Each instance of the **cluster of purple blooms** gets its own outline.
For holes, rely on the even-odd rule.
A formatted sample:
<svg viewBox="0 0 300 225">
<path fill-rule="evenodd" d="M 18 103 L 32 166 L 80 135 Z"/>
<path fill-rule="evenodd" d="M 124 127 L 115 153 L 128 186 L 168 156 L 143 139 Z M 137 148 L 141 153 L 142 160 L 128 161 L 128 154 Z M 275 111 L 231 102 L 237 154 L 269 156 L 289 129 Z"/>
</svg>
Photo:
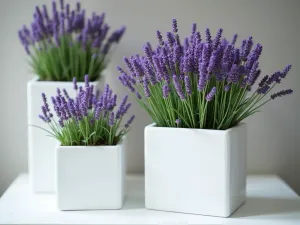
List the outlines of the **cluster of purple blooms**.
<svg viewBox="0 0 300 225">
<path fill-rule="evenodd" d="M 105 14 L 98 15 L 94 12 L 91 18 L 86 18 L 86 13 L 85 9 L 81 9 L 81 4 L 77 1 L 76 9 L 72 10 L 69 4 L 64 4 L 64 0 L 60 0 L 59 6 L 57 6 L 56 1 L 53 0 L 52 5 L 52 11 L 50 15 L 45 4 L 41 7 L 36 6 L 35 12 L 33 18 L 30 28 L 29 28 L 24 25 L 22 29 L 19 30 L 19 38 L 28 54 L 30 54 L 29 46 L 42 42 L 46 42 L 50 44 L 50 46 L 60 46 L 61 37 L 67 34 L 71 34 L 74 35 L 74 42 L 79 43 L 82 45 L 83 50 L 86 49 L 87 44 L 91 44 L 93 48 L 101 49 L 101 53 L 105 55 L 109 52 L 110 48 L 113 43 L 118 43 L 125 30 L 124 26 L 112 33 L 110 37 L 108 37 L 106 43 L 105 41 L 110 27 L 105 22 Z M 74 43 L 68 43 L 71 45 Z"/>
<path fill-rule="evenodd" d="M 113 93 L 112 89 L 107 85 L 106 85 L 102 95 L 99 90 L 94 91 L 94 86 L 89 84 L 88 75 L 85 75 L 85 87 L 78 87 L 77 82 L 75 77 L 73 81 L 74 83 L 74 88 L 76 91 L 77 95 L 75 99 L 70 98 L 69 95 L 65 89 L 62 92 L 58 87 L 57 91 L 57 95 L 52 97 L 51 98 L 54 110 L 58 119 L 59 125 L 63 128 L 67 123 L 71 121 L 75 121 L 78 126 L 80 121 L 84 121 L 88 120 L 92 128 L 96 121 L 103 120 L 107 121 L 107 125 L 111 127 L 118 124 L 118 122 L 128 111 L 132 103 L 127 103 L 128 97 L 129 96 L 125 96 L 121 102 L 115 113 L 114 110 L 117 105 L 117 95 Z M 42 115 L 38 115 L 40 119 L 47 123 L 51 123 L 53 119 L 53 115 L 49 107 L 46 96 L 43 92 L 42 96 L 43 100 Z M 125 125 L 125 129 L 129 128 L 135 117 L 136 116 L 132 115 Z"/>
<path fill-rule="evenodd" d="M 250 90 L 257 80 L 261 72 L 259 68 L 259 60 L 262 50 L 262 45 L 257 43 L 254 47 L 253 38 L 250 37 L 242 41 L 241 46 L 236 47 L 237 36 L 236 34 L 230 42 L 222 37 L 223 30 L 219 29 L 213 39 L 209 29 L 205 29 L 205 36 L 203 36 L 196 30 L 196 24 L 193 24 L 191 35 L 184 40 L 182 44 L 178 34 L 177 22 L 174 18 L 173 23 L 173 31 L 166 34 L 166 40 L 163 39 L 160 31 L 156 31 L 159 44 L 155 50 L 149 43 L 144 45 L 144 56 L 136 55 L 124 59 L 128 72 L 125 72 L 122 68 L 118 67 L 120 74 L 119 78 L 123 85 L 129 88 L 131 92 L 135 93 L 138 99 L 142 99 L 141 94 L 136 87 L 136 84 L 141 84 L 144 90 L 144 95 L 147 99 L 151 97 L 149 86 L 153 86 L 158 83 L 162 83 L 162 92 L 163 98 L 168 98 L 172 84 L 181 100 L 185 99 L 196 91 L 207 93 L 206 100 L 211 101 L 216 93 L 220 90 L 213 86 L 210 90 L 205 90 L 212 79 L 218 82 L 223 82 L 225 92 L 229 91 L 233 85 Z M 270 76 L 267 75 L 262 78 L 256 91 L 257 94 L 266 94 L 271 88 L 273 84 L 279 83 L 284 79 L 291 68 L 290 64 L 281 71 L 276 72 Z M 272 99 L 284 95 L 291 94 L 293 90 L 286 90 L 272 95 Z M 191 80 L 196 81 L 196 85 L 192 86 Z"/>
</svg>

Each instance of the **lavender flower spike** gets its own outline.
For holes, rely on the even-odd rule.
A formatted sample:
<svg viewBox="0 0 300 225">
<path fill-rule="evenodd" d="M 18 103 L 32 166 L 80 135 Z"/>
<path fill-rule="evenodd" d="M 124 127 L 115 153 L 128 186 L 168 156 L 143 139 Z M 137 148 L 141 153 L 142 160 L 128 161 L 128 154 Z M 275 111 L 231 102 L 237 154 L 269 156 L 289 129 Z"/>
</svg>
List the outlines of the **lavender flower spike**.
<svg viewBox="0 0 300 225">
<path fill-rule="evenodd" d="M 273 100 L 278 97 L 280 97 L 294 93 L 293 92 L 293 90 L 289 89 L 285 90 L 283 90 L 271 95 L 271 99 Z"/>
<path fill-rule="evenodd" d="M 208 102 L 211 101 L 216 93 L 217 90 L 216 87 L 213 87 L 209 93 L 207 94 L 206 99 Z"/>
<path fill-rule="evenodd" d="M 146 98 L 152 97 L 151 96 L 151 94 L 148 86 L 148 82 L 145 76 L 143 80 L 143 85 L 144 91 Z"/>
<path fill-rule="evenodd" d="M 131 125 L 135 118 L 135 115 L 132 115 L 125 125 L 125 128 L 129 128 L 130 124 Z"/>
<path fill-rule="evenodd" d="M 109 118 L 109 126 L 111 126 L 111 128 L 114 124 L 114 120 L 115 116 L 114 117 L 114 112 L 111 112 Z"/>
<path fill-rule="evenodd" d="M 86 88 L 89 87 L 89 76 L 86 74 L 84 77 L 85 86 Z"/>
<path fill-rule="evenodd" d="M 181 100 L 185 99 L 185 95 L 184 94 L 179 80 L 177 76 L 177 75 L 174 74 L 173 76 L 173 80 L 175 88 L 177 92 L 177 93 L 179 96 Z"/>
<path fill-rule="evenodd" d="M 288 73 L 290 70 L 292 66 L 292 64 L 291 66 L 290 64 L 286 66 L 282 72 L 280 76 L 281 78 L 285 78 Z"/>
<path fill-rule="evenodd" d="M 161 34 L 160 31 L 157 31 L 157 38 L 159 42 L 159 43 L 162 47 L 164 44 L 164 42 Z"/>
<path fill-rule="evenodd" d="M 238 35 L 236 34 L 235 33 L 231 42 L 232 43 L 230 44 L 234 46 L 237 40 Z"/>
<path fill-rule="evenodd" d="M 73 83 L 74 87 L 73 85 L 74 90 L 78 91 L 76 90 L 78 90 L 77 81 L 76 77 L 73 78 Z"/>
<path fill-rule="evenodd" d="M 192 91 L 191 84 L 189 76 L 185 76 L 184 80 L 185 84 L 185 89 L 187 94 L 190 95 L 192 94 Z"/>
<path fill-rule="evenodd" d="M 174 19 L 172 21 L 173 33 L 177 33 L 178 32 L 177 21 L 178 20 Z"/>
<path fill-rule="evenodd" d="M 163 91 L 163 97 L 164 99 L 168 98 L 170 90 L 169 91 L 169 87 L 166 83 L 163 87 L 162 93 Z"/>
</svg>

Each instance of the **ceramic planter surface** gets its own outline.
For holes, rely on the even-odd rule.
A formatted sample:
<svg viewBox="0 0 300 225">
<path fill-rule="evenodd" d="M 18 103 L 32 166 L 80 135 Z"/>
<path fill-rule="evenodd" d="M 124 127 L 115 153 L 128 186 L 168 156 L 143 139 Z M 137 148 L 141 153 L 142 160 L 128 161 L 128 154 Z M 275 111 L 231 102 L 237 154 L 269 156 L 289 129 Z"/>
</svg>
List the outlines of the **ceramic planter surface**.
<svg viewBox="0 0 300 225">
<path fill-rule="evenodd" d="M 151 209 L 225 217 L 229 216 L 245 201 L 246 185 L 246 125 L 242 123 L 235 127 L 224 131 L 196 129 L 174 128 L 167 128 L 157 127 L 153 124 L 145 127 L 145 202 L 146 208 Z"/>
<path fill-rule="evenodd" d="M 108 209 L 119 209 L 122 207 L 124 195 L 125 163 L 125 147 L 124 138 L 118 145 L 114 146 L 62 146 L 58 145 L 56 149 L 56 189 L 57 207 L 61 210 L 85 210 Z"/>
<path fill-rule="evenodd" d="M 47 136 L 48 133 L 38 128 L 29 125 L 38 126 L 48 130 L 49 126 L 38 118 L 38 115 L 41 114 L 41 107 L 43 104 L 41 94 L 45 93 L 48 99 L 48 103 L 53 113 L 54 111 L 51 102 L 51 96 L 55 96 L 57 87 L 61 89 L 66 89 L 70 95 L 70 97 L 74 97 L 75 93 L 72 82 L 58 82 L 38 81 L 37 77 L 27 83 L 27 89 L 28 129 L 28 149 L 29 153 L 28 158 L 29 162 L 29 173 L 31 185 L 34 192 L 54 192 L 54 168 L 55 150 L 57 142 L 54 138 Z M 100 81 L 90 83 L 103 90 L 105 80 L 105 76 L 102 76 Z M 84 85 L 82 82 L 78 82 L 78 86 Z"/>
</svg>

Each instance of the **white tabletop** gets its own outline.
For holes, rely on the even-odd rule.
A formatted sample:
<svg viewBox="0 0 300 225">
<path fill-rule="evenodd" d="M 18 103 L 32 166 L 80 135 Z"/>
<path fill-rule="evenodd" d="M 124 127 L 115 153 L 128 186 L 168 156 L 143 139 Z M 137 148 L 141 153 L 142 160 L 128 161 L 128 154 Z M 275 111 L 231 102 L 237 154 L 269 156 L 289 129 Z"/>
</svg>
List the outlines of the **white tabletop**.
<svg viewBox="0 0 300 225">
<path fill-rule="evenodd" d="M 186 214 L 150 210 L 144 209 L 144 184 L 142 176 L 129 176 L 127 184 L 127 196 L 122 210 L 77 211 L 60 211 L 56 209 L 55 198 L 54 194 L 33 194 L 30 188 L 27 175 L 23 174 L 18 177 L 4 194 L 0 200 L 0 224 L 100 224 L 164 224 L 168 225 L 179 224 L 261 224 L 265 225 L 272 224 L 300 224 L 300 198 L 286 183 L 276 176 L 249 176 L 247 180 L 247 202 L 229 218 L 223 218 Z"/>
</svg>

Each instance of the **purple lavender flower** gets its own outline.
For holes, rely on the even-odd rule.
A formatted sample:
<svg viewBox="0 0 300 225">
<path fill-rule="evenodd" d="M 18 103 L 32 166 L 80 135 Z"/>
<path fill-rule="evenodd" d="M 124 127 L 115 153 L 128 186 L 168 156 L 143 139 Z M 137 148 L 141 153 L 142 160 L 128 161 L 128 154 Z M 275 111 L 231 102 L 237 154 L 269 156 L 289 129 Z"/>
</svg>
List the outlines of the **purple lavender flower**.
<svg viewBox="0 0 300 225">
<path fill-rule="evenodd" d="M 278 97 L 280 97 L 294 93 L 293 92 L 293 90 L 289 89 L 285 90 L 283 90 L 271 95 L 271 99 L 273 100 L 277 98 Z"/>
<path fill-rule="evenodd" d="M 45 94 L 46 93 L 42 93 L 42 97 L 44 105 L 45 108 L 47 112 L 50 112 L 49 106 L 47 102 L 47 98 Z"/>
<path fill-rule="evenodd" d="M 199 78 L 197 86 L 198 91 L 202 91 L 206 85 L 206 77 L 204 76 L 199 75 Z"/>
<path fill-rule="evenodd" d="M 163 87 L 162 91 L 163 95 L 163 97 L 164 99 L 168 98 L 170 91 L 169 87 L 166 83 Z"/>
<path fill-rule="evenodd" d="M 207 68 L 209 64 L 210 56 L 210 46 L 209 44 L 205 44 L 203 47 L 201 63 L 199 63 L 199 73 L 200 77 L 199 79 L 198 90 L 200 90 L 200 91 L 204 88 L 206 80 L 207 80 L 208 73 Z"/>
<path fill-rule="evenodd" d="M 164 46 L 164 42 L 161 34 L 160 31 L 157 31 L 157 38 L 159 42 L 160 45 L 163 46 Z"/>
<path fill-rule="evenodd" d="M 124 113 L 124 109 L 128 99 L 128 95 L 126 95 L 122 100 L 120 104 L 119 109 L 117 111 L 116 115 L 116 119 L 122 118 L 121 117 Z"/>
<path fill-rule="evenodd" d="M 143 85 L 144 91 L 146 98 L 149 98 L 151 95 L 148 85 L 148 82 L 146 77 L 144 77 L 143 81 Z"/>
<path fill-rule="evenodd" d="M 76 76 L 75 78 L 74 76 L 73 81 L 73 86 L 74 90 L 76 90 L 77 92 L 78 89 Z"/>
<path fill-rule="evenodd" d="M 86 92 L 85 91 L 81 91 L 83 92 L 79 93 L 80 101 L 80 110 L 83 116 L 87 116 L 88 114 L 88 97 Z"/>
<path fill-rule="evenodd" d="M 66 98 L 69 99 L 70 98 L 68 93 L 65 88 L 64 90 L 63 88 L 63 92 Z"/>
<path fill-rule="evenodd" d="M 237 65 L 241 64 L 240 63 L 240 50 L 239 49 L 235 49 L 234 52 L 234 59 L 233 63 Z"/>
<path fill-rule="evenodd" d="M 188 50 L 184 56 L 183 59 L 183 72 L 186 73 L 192 72 L 193 70 L 192 65 L 193 67 L 191 60 L 190 61 L 190 56 L 192 56 L 190 51 Z"/>
<path fill-rule="evenodd" d="M 282 82 L 281 81 L 281 73 L 282 72 L 278 71 L 274 73 L 273 73 L 266 82 L 267 85 L 269 85 L 275 82 L 278 83 Z"/>
<path fill-rule="evenodd" d="M 125 87 L 128 87 L 131 92 L 135 92 L 135 88 L 133 87 L 133 83 L 128 75 L 124 73 L 124 75 L 123 73 L 120 77 L 119 75 L 119 79 Z"/>
<path fill-rule="evenodd" d="M 156 77 L 154 71 L 153 71 L 151 66 L 148 60 L 145 60 L 143 64 L 144 66 L 145 72 L 152 85 L 155 85 L 157 82 Z"/>
<path fill-rule="evenodd" d="M 264 86 L 260 88 L 257 89 L 257 93 L 260 94 L 266 94 L 266 93 L 270 88 L 271 87 L 267 85 L 265 86 Z"/>
<path fill-rule="evenodd" d="M 189 43 L 190 41 L 188 37 L 186 37 L 184 43 L 184 51 L 187 51 L 189 48 Z"/>
<path fill-rule="evenodd" d="M 227 75 L 231 68 L 233 64 L 234 56 L 234 49 L 232 45 L 228 45 L 224 53 L 222 63 L 221 72 L 223 77 L 222 79 L 226 78 Z"/>
<path fill-rule="evenodd" d="M 108 121 L 109 126 L 113 127 L 111 126 L 113 126 L 115 121 L 115 117 L 114 112 L 111 112 L 109 118 L 109 123 Z"/>
<path fill-rule="evenodd" d="M 128 103 L 125 107 L 123 113 L 123 115 L 127 113 L 127 112 L 131 106 L 131 103 Z"/>
<path fill-rule="evenodd" d="M 130 124 L 131 125 L 135 118 L 135 115 L 132 115 L 125 125 L 125 128 L 129 128 Z"/>
<path fill-rule="evenodd" d="M 182 87 L 178 78 L 177 75 L 174 74 L 173 76 L 173 80 L 174 86 L 176 90 L 176 91 L 179 96 L 181 100 L 185 99 L 185 96 L 183 92 Z"/>
<path fill-rule="evenodd" d="M 216 36 L 213 42 L 213 48 L 212 46 L 213 50 L 217 49 L 220 43 L 220 40 L 222 35 L 223 29 L 219 28 L 221 29 L 218 29 Z"/>
<path fill-rule="evenodd" d="M 285 78 L 288 73 L 290 70 L 292 66 L 292 64 L 291 66 L 290 64 L 286 66 L 280 75 L 281 78 Z"/>
<path fill-rule="evenodd" d="M 198 24 L 194 23 L 192 25 L 192 34 L 195 34 L 197 30 L 197 25 Z"/>
<path fill-rule="evenodd" d="M 208 29 L 207 27 L 205 31 L 206 35 L 206 42 L 210 44 L 212 43 L 211 35 L 209 27 Z"/>
<path fill-rule="evenodd" d="M 233 37 L 231 44 L 233 46 L 234 46 L 237 40 L 238 35 L 236 33 Z"/>
<path fill-rule="evenodd" d="M 211 101 L 216 93 L 217 90 L 216 87 L 213 87 L 209 93 L 207 94 L 206 99 L 208 102 Z"/>
<path fill-rule="evenodd" d="M 227 92 L 230 90 L 231 86 L 229 83 L 228 86 L 227 84 L 224 88 L 224 91 Z"/>
<path fill-rule="evenodd" d="M 39 115 L 39 118 L 45 122 L 48 123 L 49 122 L 48 119 L 41 115 Z"/>
<path fill-rule="evenodd" d="M 207 70 L 208 73 L 211 73 L 215 71 L 218 71 L 221 64 L 222 57 L 223 53 L 224 49 L 223 51 L 223 47 L 221 44 L 212 54 Z"/>
<path fill-rule="evenodd" d="M 58 121 L 60 126 L 63 128 L 64 126 L 63 120 L 60 120 Z"/>
<path fill-rule="evenodd" d="M 178 32 L 177 21 L 178 20 L 174 19 L 172 21 L 173 33 L 177 33 Z"/>
<path fill-rule="evenodd" d="M 257 75 L 258 64 L 259 64 L 257 60 L 253 65 L 250 72 L 249 73 L 247 80 L 247 84 L 249 85 L 253 85 L 255 81 L 257 78 L 256 74 Z"/>
<path fill-rule="evenodd" d="M 251 35 L 248 39 L 243 41 L 243 43 L 241 51 L 242 60 L 246 61 L 244 60 L 246 60 L 248 55 L 250 52 L 252 46 L 253 44 L 252 37 Z"/>
<path fill-rule="evenodd" d="M 175 122 L 177 125 L 178 127 L 179 125 L 181 122 L 181 121 L 179 118 L 175 120 Z"/>
<path fill-rule="evenodd" d="M 101 111 L 102 111 L 102 108 L 100 104 L 98 103 L 96 106 L 94 113 L 94 116 L 95 120 L 99 120 Z"/>
<path fill-rule="evenodd" d="M 266 82 L 269 78 L 269 76 L 267 75 L 265 76 L 264 76 L 261 80 L 259 84 L 259 87 L 261 87 L 265 86 Z"/>
<path fill-rule="evenodd" d="M 133 67 L 135 75 L 136 76 L 140 78 L 143 76 L 143 71 L 142 67 L 138 61 L 137 57 L 136 59 L 135 57 L 132 62 Z"/>
<path fill-rule="evenodd" d="M 252 54 L 248 55 L 247 60 L 245 66 L 247 71 L 250 71 L 253 65 L 259 58 L 261 54 L 262 50 L 262 46 L 259 44 L 257 44 L 255 48 L 251 53 Z"/>
<path fill-rule="evenodd" d="M 185 85 L 185 89 L 187 94 L 190 95 L 192 94 L 192 89 L 190 80 L 189 76 L 185 76 L 184 79 Z"/>
<path fill-rule="evenodd" d="M 167 32 L 167 36 L 166 34 L 168 42 L 171 48 L 173 46 L 176 41 L 173 34 L 171 32 Z"/>
<path fill-rule="evenodd" d="M 146 56 L 150 63 L 153 63 L 152 54 L 151 46 L 150 43 L 146 43 L 148 44 L 144 45 L 144 51 Z"/>
<path fill-rule="evenodd" d="M 131 63 L 128 58 L 125 57 L 123 58 L 126 65 L 129 70 L 132 74 L 135 74 L 134 71 L 133 67 Z"/>
<path fill-rule="evenodd" d="M 143 98 L 142 97 L 139 92 L 136 92 L 136 96 L 139 100 Z"/>
<path fill-rule="evenodd" d="M 181 46 L 177 44 L 175 44 L 173 54 L 173 63 L 175 64 L 179 64 L 181 55 Z"/>
</svg>

